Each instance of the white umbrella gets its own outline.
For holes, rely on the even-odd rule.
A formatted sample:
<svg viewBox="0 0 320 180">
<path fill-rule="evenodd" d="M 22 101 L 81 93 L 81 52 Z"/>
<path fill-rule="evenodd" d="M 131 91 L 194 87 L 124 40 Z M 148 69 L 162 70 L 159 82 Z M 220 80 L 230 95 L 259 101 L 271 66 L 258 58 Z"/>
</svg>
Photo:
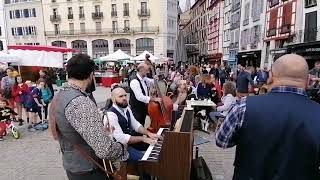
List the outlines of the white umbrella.
<svg viewBox="0 0 320 180">
<path fill-rule="evenodd" d="M 141 61 L 145 60 L 146 53 L 147 54 L 151 55 L 150 56 L 150 58 L 149 59 L 154 62 L 157 60 L 161 59 L 153 55 L 147 51 L 145 51 L 138 56 L 131 58 L 131 60 L 137 61 Z"/>
<path fill-rule="evenodd" d="M 130 60 L 131 56 L 128 55 L 121 50 L 120 49 L 115 52 L 106 56 L 102 57 L 99 58 L 100 61 L 112 61 L 110 62 L 114 61 L 113 62 L 121 60 Z"/>
<path fill-rule="evenodd" d="M 17 56 L 10 54 L 8 54 L 4 52 L 0 51 L 0 63 L 15 63 L 21 61 L 21 60 L 22 59 Z"/>
</svg>

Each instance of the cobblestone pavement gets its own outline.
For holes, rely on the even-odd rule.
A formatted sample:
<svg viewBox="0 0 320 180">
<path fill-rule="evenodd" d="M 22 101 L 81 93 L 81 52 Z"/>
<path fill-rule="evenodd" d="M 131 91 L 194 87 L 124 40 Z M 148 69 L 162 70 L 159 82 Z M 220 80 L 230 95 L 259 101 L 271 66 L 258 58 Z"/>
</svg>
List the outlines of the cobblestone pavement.
<svg viewBox="0 0 320 180">
<path fill-rule="evenodd" d="M 61 156 L 58 149 L 58 143 L 53 140 L 48 131 L 40 132 L 39 131 L 33 132 L 28 132 L 26 125 L 19 128 L 22 133 L 22 138 L 18 140 L 14 139 L 10 136 L 6 136 L 4 141 L 0 143 L 0 147 L 1 151 L 0 156 L 0 180 L 65 180 L 67 179 L 64 171 L 62 167 Z M 204 157 L 210 169 L 215 180 L 231 180 L 233 172 L 234 149 L 223 150 L 215 146 L 213 133 L 209 134 L 197 131 L 196 134 L 210 141 L 210 142 L 199 146 L 199 155 Z M 111 92 L 108 90 L 98 88 L 97 93 L 95 93 L 96 99 L 106 99 Z M 102 106 L 103 102 L 98 100 L 98 104 Z"/>
</svg>

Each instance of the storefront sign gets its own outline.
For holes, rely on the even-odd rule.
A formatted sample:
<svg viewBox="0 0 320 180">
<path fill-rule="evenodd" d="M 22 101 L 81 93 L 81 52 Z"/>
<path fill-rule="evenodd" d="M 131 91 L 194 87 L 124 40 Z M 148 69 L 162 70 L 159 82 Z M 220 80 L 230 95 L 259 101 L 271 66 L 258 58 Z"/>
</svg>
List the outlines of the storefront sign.
<svg viewBox="0 0 320 180">
<path fill-rule="evenodd" d="M 309 48 L 304 51 L 308 52 L 320 52 L 320 48 Z"/>
</svg>

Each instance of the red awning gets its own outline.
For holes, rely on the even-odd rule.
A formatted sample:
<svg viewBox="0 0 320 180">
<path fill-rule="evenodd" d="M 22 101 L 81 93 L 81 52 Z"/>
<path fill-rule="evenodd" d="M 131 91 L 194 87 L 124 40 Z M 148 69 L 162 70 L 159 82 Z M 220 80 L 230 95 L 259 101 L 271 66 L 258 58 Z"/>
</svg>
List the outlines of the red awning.
<svg viewBox="0 0 320 180">
<path fill-rule="evenodd" d="M 60 47 L 50 46 L 40 46 L 24 45 L 12 45 L 8 46 L 8 49 L 19 50 L 34 50 L 39 51 L 56 52 L 66 53 L 71 52 L 77 52 L 77 51 L 71 48 Z"/>
</svg>

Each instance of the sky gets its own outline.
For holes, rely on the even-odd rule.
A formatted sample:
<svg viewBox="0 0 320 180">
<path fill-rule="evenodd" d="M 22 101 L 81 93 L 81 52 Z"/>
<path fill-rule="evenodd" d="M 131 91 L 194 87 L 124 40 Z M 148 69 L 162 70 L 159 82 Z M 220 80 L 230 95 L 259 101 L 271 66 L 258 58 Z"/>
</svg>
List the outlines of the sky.
<svg viewBox="0 0 320 180">
<path fill-rule="evenodd" d="M 186 1 L 187 0 L 180 0 L 180 4 L 182 11 L 185 11 Z M 195 0 L 191 0 L 191 6 L 192 6 Z"/>
</svg>

